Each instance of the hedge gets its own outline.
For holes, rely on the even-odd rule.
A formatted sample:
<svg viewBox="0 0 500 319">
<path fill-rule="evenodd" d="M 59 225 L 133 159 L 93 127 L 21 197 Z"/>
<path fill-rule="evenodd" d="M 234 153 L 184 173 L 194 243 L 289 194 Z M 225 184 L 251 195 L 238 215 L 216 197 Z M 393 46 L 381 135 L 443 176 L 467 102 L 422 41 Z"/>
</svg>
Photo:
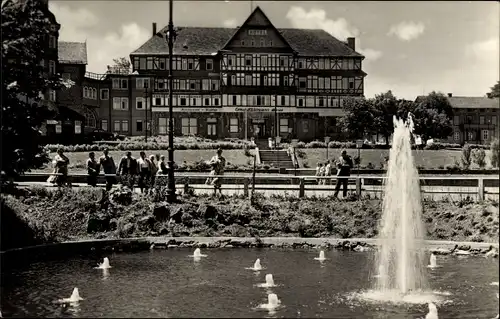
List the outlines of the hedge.
<svg viewBox="0 0 500 319">
<path fill-rule="evenodd" d="M 463 147 L 459 144 L 449 143 L 434 143 L 429 145 L 425 145 L 422 149 L 429 150 L 436 150 L 456 148 L 460 148 Z M 346 142 L 332 141 L 328 143 L 328 147 L 334 149 L 342 148 L 349 149 L 356 149 L 356 142 Z M 326 148 L 326 143 L 321 141 L 313 141 L 308 143 L 302 142 L 298 142 L 297 148 L 301 149 L 316 148 Z M 371 144 L 363 144 L 363 149 L 388 149 L 392 146 L 389 145 Z M 488 149 L 491 147 L 488 145 L 474 144 L 469 144 L 472 149 L 476 149 L 480 148 L 484 149 Z M 282 143 L 279 145 L 283 148 L 287 149 L 291 145 L 288 143 Z M 414 150 L 417 145 L 413 145 Z"/>
</svg>

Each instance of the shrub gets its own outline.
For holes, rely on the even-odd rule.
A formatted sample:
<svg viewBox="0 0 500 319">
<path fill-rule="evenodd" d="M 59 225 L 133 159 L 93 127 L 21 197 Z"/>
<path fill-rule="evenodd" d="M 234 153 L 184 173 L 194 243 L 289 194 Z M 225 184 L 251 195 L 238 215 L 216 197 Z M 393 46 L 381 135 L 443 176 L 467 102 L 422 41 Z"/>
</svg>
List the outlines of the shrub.
<svg viewBox="0 0 500 319">
<path fill-rule="evenodd" d="M 471 163 L 471 155 L 472 149 L 470 145 L 469 144 L 465 144 L 462 149 L 461 158 L 461 164 L 464 169 L 468 169 L 470 167 Z"/>
<path fill-rule="evenodd" d="M 490 161 L 493 168 L 498 168 L 499 164 L 500 154 L 500 141 L 497 139 L 496 139 L 491 143 L 490 148 L 491 153 L 490 156 Z"/>
<path fill-rule="evenodd" d="M 472 155 L 474 162 L 478 167 L 482 169 L 486 166 L 486 162 L 485 160 L 486 154 L 483 148 L 480 149 L 474 149 L 472 153 Z"/>
</svg>

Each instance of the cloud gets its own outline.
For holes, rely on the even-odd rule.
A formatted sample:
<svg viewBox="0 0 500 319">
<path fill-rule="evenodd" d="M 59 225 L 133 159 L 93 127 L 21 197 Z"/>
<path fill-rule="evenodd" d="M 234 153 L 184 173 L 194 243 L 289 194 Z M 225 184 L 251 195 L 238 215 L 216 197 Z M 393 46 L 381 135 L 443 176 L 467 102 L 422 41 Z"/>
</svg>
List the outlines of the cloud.
<svg viewBox="0 0 500 319">
<path fill-rule="evenodd" d="M 223 22 L 224 27 L 229 28 L 235 28 L 237 25 L 237 20 L 235 19 L 228 19 Z"/>
<path fill-rule="evenodd" d="M 345 18 L 339 18 L 336 20 L 326 18 L 326 12 L 321 9 L 313 9 L 307 11 L 301 7 L 296 6 L 292 6 L 285 17 L 289 20 L 293 27 L 307 29 L 321 29 L 327 32 L 336 38 L 344 41 L 349 37 L 357 37 L 360 33 L 358 29 L 351 25 L 349 23 Z M 374 61 L 379 59 L 383 54 L 382 52 L 374 49 L 359 47 L 355 50 L 364 55 L 367 61 Z"/>
<path fill-rule="evenodd" d="M 326 12 L 321 9 L 312 9 L 308 12 L 301 7 L 292 6 L 289 10 L 286 16 L 294 27 L 308 29 L 323 29 L 335 37 L 341 40 L 344 40 L 348 37 L 356 37 L 360 32 L 354 27 L 349 25 L 346 19 L 340 18 L 336 20 L 328 19 L 326 17 Z"/>
<path fill-rule="evenodd" d="M 375 61 L 381 58 L 383 54 L 381 51 L 376 50 L 368 48 L 369 49 L 357 49 L 358 52 L 365 56 L 365 59 L 369 61 Z"/>
<path fill-rule="evenodd" d="M 84 8 L 73 9 L 69 7 L 52 2 L 50 2 L 50 9 L 54 14 L 61 27 L 59 41 L 87 41 L 88 62 L 87 69 L 89 71 L 99 73 L 106 71 L 108 65 L 112 65 L 113 58 L 126 57 L 128 58 L 130 53 L 136 49 L 149 39 L 151 35 L 150 31 L 140 26 L 136 22 L 125 23 L 120 26 L 118 30 L 112 30 L 108 32 L 102 32 L 99 23 L 99 18 L 92 12 Z"/>
<path fill-rule="evenodd" d="M 396 35 L 401 41 L 409 41 L 413 40 L 417 38 L 424 33 L 425 29 L 425 25 L 421 22 L 415 22 L 412 21 L 408 22 L 402 22 L 396 25 L 392 25 L 388 33 L 389 36 Z"/>
<path fill-rule="evenodd" d="M 494 57 L 498 57 L 499 53 L 499 49 L 500 45 L 498 37 L 493 37 L 486 40 L 476 42 L 468 45 L 465 52 L 467 56 L 471 57 L 482 58 L 486 56 Z"/>
</svg>

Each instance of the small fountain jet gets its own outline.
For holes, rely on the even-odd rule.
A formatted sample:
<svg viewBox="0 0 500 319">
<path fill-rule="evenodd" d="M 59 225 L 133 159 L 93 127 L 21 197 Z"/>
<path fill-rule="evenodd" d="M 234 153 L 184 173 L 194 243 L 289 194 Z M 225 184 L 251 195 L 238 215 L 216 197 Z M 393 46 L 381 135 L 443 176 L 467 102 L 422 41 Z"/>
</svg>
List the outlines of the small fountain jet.
<svg viewBox="0 0 500 319">
<path fill-rule="evenodd" d="M 256 259 L 255 263 L 254 263 L 253 267 L 249 267 L 245 269 L 256 271 L 259 271 L 263 269 L 264 269 L 261 265 L 260 259 Z"/>
<path fill-rule="evenodd" d="M 266 282 L 262 284 L 258 284 L 257 286 L 259 287 L 266 288 L 276 287 L 275 283 L 274 282 L 273 275 L 271 274 L 266 274 L 265 279 Z"/>
<path fill-rule="evenodd" d="M 257 308 L 269 310 L 274 310 L 280 306 L 281 302 L 276 294 L 272 293 L 270 294 L 268 294 L 268 303 L 266 304 L 262 304 Z"/>
<path fill-rule="evenodd" d="M 438 319 L 438 313 L 437 306 L 433 303 L 428 303 L 428 305 L 429 311 L 425 317 L 425 319 Z"/>
<path fill-rule="evenodd" d="M 319 257 L 315 257 L 314 259 L 320 261 L 324 261 L 326 260 L 324 251 L 322 249 L 319 254 Z"/>
<path fill-rule="evenodd" d="M 80 297 L 78 288 L 75 287 L 70 298 L 64 298 L 59 300 L 59 303 L 63 303 L 65 304 L 69 303 L 72 304 L 77 303 L 80 301 L 84 300 L 84 299 Z"/>
<path fill-rule="evenodd" d="M 437 262 L 437 258 L 435 254 L 433 253 L 431 253 L 430 257 L 430 261 L 428 267 L 429 268 L 436 268 L 438 267 Z"/>
<path fill-rule="evenodd" d="M 98 264 L 98 267 L 95 268 L 99 269 L 109 269 L 111 268 L 110 264 L 109 259 L 110 258 L 106 257 L 103 259 L 103 263 Z"/>
<path fill-rule="evenodd" d="M 200 248 L 196 248 L 192 256 L 191 254 L 189 257 L 194 257 L 195 260 L 198 260 L 202 258 L 200 257 L 207 257 L 207 255 L 203 254 L 201 254 L 201 252 Z"/>
</svg>

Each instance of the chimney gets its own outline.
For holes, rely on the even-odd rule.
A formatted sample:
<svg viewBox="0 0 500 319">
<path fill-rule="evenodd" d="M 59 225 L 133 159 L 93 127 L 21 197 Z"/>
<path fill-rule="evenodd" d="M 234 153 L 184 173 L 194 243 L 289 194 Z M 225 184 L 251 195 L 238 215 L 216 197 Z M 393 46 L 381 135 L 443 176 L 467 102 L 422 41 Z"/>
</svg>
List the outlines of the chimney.
<svg viewBox="0 0 500 319">
<path fill-rule="evenodd" d="M 451 97 L 453 96 L 452 93 L 448 93 L 448 95 L 447 93 L 448 97 L 452 98 Z"/>
<path fill-rule="evenodd" d="M 347 40 L 347 44 L 351 49 L 355 51 L 355 38 L 353 37 L 348 37 Z"/>
<path fill-rule="evenodd" d="M 157 23 L 153 22 L 155 23 L 152 23 L 152 32 L 153 36 L 155 36 L 157 32 Z"/>
</svg>

